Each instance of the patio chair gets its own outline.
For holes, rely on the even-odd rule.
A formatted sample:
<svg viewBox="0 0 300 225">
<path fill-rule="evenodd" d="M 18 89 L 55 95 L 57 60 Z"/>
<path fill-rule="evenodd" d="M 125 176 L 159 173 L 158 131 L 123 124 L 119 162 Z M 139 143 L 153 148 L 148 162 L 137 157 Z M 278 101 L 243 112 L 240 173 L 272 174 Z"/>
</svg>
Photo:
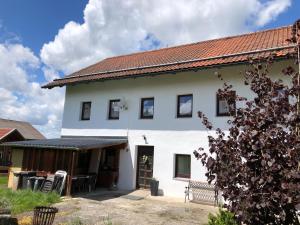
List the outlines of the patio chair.
<svg viewBox="0 0 300 225">
<path fill-rule="evenodd" d="M 96 173 L 92 173 L 88 175 L 88 190 L 90 193 L 93 189 L 94 191 L 96 187 L 97 175 Z"/>
<path fill-rule="evenodd" d="M 78 192 L 82 192 L 86 191 L 88 183 L 88 179 L 87 176 L 84 176 L 80 175 L 82 176 L 77 176 L 78 179 L 77 184 Z"/>
<path fill-rule="evenodd" d="M 46 193 L 50 192 L 54 190 L 60 195 L 62 195 L 65 185 L 66 182 L 67 172 L 59 170 L 54 174 L 56 175 L 48 175 L 46 179 L 44 181 L 41 188 L 41 192 L 45 192 Z"/>
<path fill-rule="evenodd" d="M 53 184 L 54 180 L 54 175 L 48 175 L 46 179 L 44 180 L 42 185 L 41 188 L 41 192 L 48 193 L 52 191 Z"/>
<path fill-rule="evenodd" d="M 60 195 L 64 194 L 63 193 L 63 189 L 64 191 L 67 176 L 67 172 L 65 171 L 59 170 L 55 172 L 53 184 L 52 190 L 54 190 Z"/>
</svg>

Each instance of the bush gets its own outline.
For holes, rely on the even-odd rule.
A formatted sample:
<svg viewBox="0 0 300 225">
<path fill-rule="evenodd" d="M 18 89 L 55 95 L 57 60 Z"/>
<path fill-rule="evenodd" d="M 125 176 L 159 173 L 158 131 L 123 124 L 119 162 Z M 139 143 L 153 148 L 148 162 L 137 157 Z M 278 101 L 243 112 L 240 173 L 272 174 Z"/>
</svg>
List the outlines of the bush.
<svg viewBox="0 0 300 225">
<path fill-rule="evenodd" d="M 237 225 L 237 223 L 234 217 L 234 214 L 228 211 L 224 210 L 220 208 L 219 209 L 219 213 L 218 211 L 217 215 L 209 214 L 208 219 L 209 220 L 208 225 Z"/>
</svg>

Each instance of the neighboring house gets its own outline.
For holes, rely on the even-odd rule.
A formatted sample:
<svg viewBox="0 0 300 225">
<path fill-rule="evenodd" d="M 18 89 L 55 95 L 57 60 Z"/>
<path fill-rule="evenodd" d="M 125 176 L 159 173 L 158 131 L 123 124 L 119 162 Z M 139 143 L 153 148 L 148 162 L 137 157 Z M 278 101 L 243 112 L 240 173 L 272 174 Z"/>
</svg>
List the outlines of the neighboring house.
<svg viewBox="0 0 300 225">
<path fill-rule="evenodd" d="M 294 45 L 286 41 L 291 35 L 291 26 L 275 29 L 167 48 L 108 58 L 63 78 L 54 80 L 43 88 L 49 88 L 66 86 L 65 103 L 61 133 L 62 139 L 51 140 L 47 143 L 27 142 L 14 146 L 25 150 L 31 147 L 55 149 L 68 147 L 74 154 L 68 153 L 69 167 L 77 167 L 80 163 L 87 173 L 93 171 L 99 174 L 107 170 L 106 166 L 114 164 L 114 170 L 117 174 L 117 186 L 121 189 L 149 188 L 149 180 L 153 177 L 159 180 L 159 187 L 162 194 L 170 196 L 182 196 L 189 179 L 202 181 L 206 182 L 205 169 L 193 155 L 193 151 L 201 147 L 208 148 L 208 132 L 201 123 L 197 115 L 198 110 L 203 111 L 213 123 L 216 128 L 228 129 L 228 106 L 225 101 L 217 96 L 217 90 L 222 86 L 222 82 L 215 76 L 216 72 L 221 73 L 226 81 L 234 85 L 237 94 L 251 98 L 249 90 L 243 84 L 243 76 L 240 72 L 244 71 L 248 65 L 248 58 L 268 57 L 271 53 L 275 55 L 275 62 L 271 70 L 274 77 L 280 76 L 282 68 L 294 62 L 286 56 L 294 52 Z M 106 147 L 105 157 L 101 153 L 104 146 L 88 143 L 83 140 L 119 140 L 119 143 L 109 143 L 113 145 L 127 143 L 127 147 L 120 145 L 116 155 Z M 83 148 L 72 143 L 77 139 L 88 145 L 93 151 L 83 151 Z M 82 151 L 81 156 L 74 151 Z M 71 170 L 71 176 L 75 174 L 75 170 Z M 57 170 L 60 166 L 52 166 Z M 72 144 L 67 143 L 68 138 Z M 38 167 L 29 167 L 33 169 Z"/>
<path fill-rule="evenodd" d="M 45 137 L 30 124 L 26 122 L 21 121 L 17 121 L 4 119 L 0 119 L 0 143 L 9 142 L 37 139 L 44 139 Z M 4 146 L 0 146 L 0 173 L 3 172 L 7 172 L 9 165 L 10 167 L 11 159 L 11 148 L 9 147 Z"/>
<path fill-rule="evenodd" d="M 8 142 L 13 141 L 21 141 L 25 140 L 24 138 L 16 129 L 12 128 L 0 128 L 0 143 Z M 11 151 L 10 147 L 2 146 L 0 146 L 0 173 L 7 173 L 8 171 L 8 167 L 10 166 L 11 162 Z"/>
</svg>

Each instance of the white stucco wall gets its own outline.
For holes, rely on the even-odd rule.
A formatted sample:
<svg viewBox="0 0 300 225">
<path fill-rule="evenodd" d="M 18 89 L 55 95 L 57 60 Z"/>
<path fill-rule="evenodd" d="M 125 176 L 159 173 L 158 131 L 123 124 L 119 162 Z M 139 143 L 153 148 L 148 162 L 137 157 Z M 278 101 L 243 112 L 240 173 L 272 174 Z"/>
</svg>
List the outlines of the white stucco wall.
<svg viewBox="0 0 300 225">
<path fill-rule="evenodd" d="M 135 189 L 136 175 L 136 158 L 137 146 L 146 144 L 143 135 L 147 138 L 148 145 L 154 146 L 154 177 L 160 181 L 160 188 L 166 196 L 183 196 L 184 188 L 188 182 L 174 178 L 174 154 L 191 154 L 191 179 L 205 181 L 205 169 L 200 162 L 193 157 L 193 151 L 201 147 L 207 148 L 207 133 L 196 114 L 199 110 L 204 112 L 213 123 L 214 127 L 224 129 L 228 128 L 227 121 L 230 117 L 216 117 L 216 93 L 223 83 L 213 74 L 218 70 L 230 84 L 232 84 L 238 95 L 249 97 L 251 92 L 244 86 L 240 72 L 246 68 L 242 66 L 233 66 L 216 69 L 200 70 L 196 72 L 187 72 L 134 79 L 116 80 L 68 86 L 66 90 L 66 97 L 61 136 L 128 136 L 129 142 L 128 151 L 121 151 L 120 164 L 119 189 Z M 177 96 L 182 94 L 193 94 L 193 118 L 176 118 Z M 120 120 L 108 120 L 108 100 L 125 98 L 128 105 L 128 110 L 120 112 Z M 153 119 L 140 119 L 140 98 L 151 97 L 155 98 Z M 80 121 L 80 106 L 83 101 L 92 101 L 91 119 L 87 121 Z M 280 62 L 273 65 L 272 74 L 278 78 L 285 62 Z M 238 102 L 237 106 L 242 105 Z"/>
</svg>

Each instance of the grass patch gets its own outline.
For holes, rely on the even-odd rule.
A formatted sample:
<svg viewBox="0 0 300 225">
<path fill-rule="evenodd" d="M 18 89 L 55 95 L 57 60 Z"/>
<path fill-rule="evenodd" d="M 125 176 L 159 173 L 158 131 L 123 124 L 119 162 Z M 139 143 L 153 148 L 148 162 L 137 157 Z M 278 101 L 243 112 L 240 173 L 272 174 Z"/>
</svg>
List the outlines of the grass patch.
<svg viewBox="0 0 300 225">
<path fill-rule="evenodd" d="M 0 189 L 0 200 L 9 202 L 12 213 L 13 215 L 18 214 L 24 212 L 33 210 L 35 206 L 48 206 L 55 203 L 60 202 L 60 196 L 54 192 L 50 193 L 34 192 L 30 190 L 23 190 L 13 191 L 9 189 Z"/>
<path fill-rule="evenodd" d="M 8 179 L 8 177 L 6 176 L 1 176 L 0 174 L 0 187 L 2 188 L 3 187 L 7 187 Z"/>
</svg>

